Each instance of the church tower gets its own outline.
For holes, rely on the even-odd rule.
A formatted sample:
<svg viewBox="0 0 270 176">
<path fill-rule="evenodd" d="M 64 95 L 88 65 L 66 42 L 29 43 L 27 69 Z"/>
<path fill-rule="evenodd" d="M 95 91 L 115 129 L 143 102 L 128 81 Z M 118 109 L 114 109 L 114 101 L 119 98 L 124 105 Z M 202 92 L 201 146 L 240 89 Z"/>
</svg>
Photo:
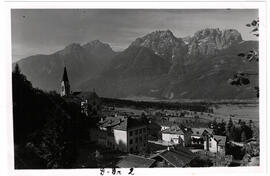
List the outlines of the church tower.
<svg viewBox="0 0 270 176">
<path fill-rule="evenodd" d="M 64 67 L 64 71 L 61 83 L 61 93 L 60 91 L 61 96 L 69 96 L 70 94 L 70 86 L 67 73 L 66 67 Z"/>
</svg>

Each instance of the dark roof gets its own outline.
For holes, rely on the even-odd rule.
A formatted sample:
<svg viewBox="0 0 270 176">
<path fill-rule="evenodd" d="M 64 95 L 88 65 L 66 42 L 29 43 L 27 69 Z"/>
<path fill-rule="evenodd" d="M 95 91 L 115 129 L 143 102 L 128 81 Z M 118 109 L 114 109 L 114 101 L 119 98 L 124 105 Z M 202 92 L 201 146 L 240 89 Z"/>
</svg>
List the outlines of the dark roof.
<svg viewBox="0 0 270 176">
<path fill-rule="evenodd" d="M 171 164 L 176 167 L 183 167 L 190 163 L 196 156 L 196 155 L 189 150 L 187 148 L 178 146 L 177 149 L 170 148 L 169 150 L 167 149 L 158 154 L 155 155 L 151 157 L 153 159 L 157 157 L 161 157 L 162 158 Z"/>
<path fill-rule="evenodd" d="M 63 71 L 62 81 L 67 82 L 69 81 L 68 78 L 66 67 L 64 67 L 64 73 Z"/>
<path fill-rule="evenodd" d="M 217 141 L 219 141 L 218 144 L 220 146 L 225 146 L 226 140 L 226 136 L 214 135 L 213 134 L 213 138 Z"/>
<path fill-rule="evenodd" d="M 154 159 L 151 159 L 136 155 L 129 154 L 129 155 L 124 158 L 118 162 L 117 166 L 121 168 L 148 168 L 152 166 L 155 161 Z"/>
<path fill-rule="evenodd" d="M 99 122 L 99 127 L 107 128 L 109 127 L 120 130 L 126 130 L 134 127 L 145 126 L 147 126 L 141 120 L 132 118 L 130 117 L 118 116 L 116 117 L 107 117 L 103 120 Z"/>
<path fill-rule="evenodd" d="M 162 131 L 162 133 L 173 134 L 178 134 L 183 135 L 184 133 L 182 129 L 177 125 L 174 125 L 169 128 Z"/>
<path fill-rule="evenodd" d="M 210 134 L 214 133 L 213 132 L 213 129 L 207 128 L 193 128 L 191 129 L 192 131 L 192 135 L 195 136 L 202 136 L 205 131 Z"/>
</svg>

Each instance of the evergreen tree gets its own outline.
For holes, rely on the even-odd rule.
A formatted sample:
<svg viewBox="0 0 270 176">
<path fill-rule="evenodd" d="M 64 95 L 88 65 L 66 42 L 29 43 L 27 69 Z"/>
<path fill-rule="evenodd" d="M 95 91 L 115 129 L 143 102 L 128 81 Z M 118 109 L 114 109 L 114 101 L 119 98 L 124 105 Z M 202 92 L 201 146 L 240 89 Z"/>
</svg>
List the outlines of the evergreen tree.
<svg viewBox="0 0 270 176">
<path fill-rule="evenodd" d="M 21 72 L 20 68 L 19 67 L 18 63 L 16 63 L 15 66 L 13 73 L 16 74 L 20 74 Z"/>
<path fill-rule="evenodd" d="M 234 126 L 231 116 L 228 123 L 227 122 L 226 131 L 226 136 L 227 136 L 229 140 L 233 140 L 233 132 Z"/>
</svg>

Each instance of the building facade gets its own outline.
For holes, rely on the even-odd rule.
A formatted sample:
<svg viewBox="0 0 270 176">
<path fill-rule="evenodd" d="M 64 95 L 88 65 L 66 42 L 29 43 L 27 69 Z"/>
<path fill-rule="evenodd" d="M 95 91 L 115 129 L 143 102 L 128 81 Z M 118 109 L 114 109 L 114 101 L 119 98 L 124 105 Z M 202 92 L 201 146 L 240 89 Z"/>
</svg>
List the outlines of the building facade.
<svg viewBox="0 0 270 176">
<path fill-rule="evenodd" d="M 204 145 L 204 141 L 206 140 L 206 136 L 212 135 L 213 131 L 212 129 L 208 128 L 192 128 L 191 131 L 192 129 L 191 140 L 191 144 L 193 145 L 195 144 Z"/>
<path fill-rule="evenodd" d="M 162 131 L 161 130 L 162 136 L 162 140 L 166 142 L 171 142 L 175 144 L 179 144 L 183 146 L 189 146 L 191 143 L 191 131 L 190 131 L 187 129 L 182 129 L 178 126 L 177 125 L 173 125 L 173 126 Z"/>
<path fill-rule="evenodd" d="M 204 142 L 204 150 L 211 151 L 209 152 L 216 153 L 225 154 L 226 150 L 225 151 L 226 140 L 226 136 L 214 135 L 209 135 Z"/>
<path fill-rule="evenodd" d="M 99 124 L 98 140 L 98 144 L 111 149 L 115 150 L 119 150 L 119 151 L 132 153 L 141 152 L 145 150 L 147 146 L 148 136 L 147 125 L 145 124 L 141 121 L 140 120 L 129 117 L 117 116 L 119 117 L 108 117 L 104 119 L 103 118 Z"/>
</svg>

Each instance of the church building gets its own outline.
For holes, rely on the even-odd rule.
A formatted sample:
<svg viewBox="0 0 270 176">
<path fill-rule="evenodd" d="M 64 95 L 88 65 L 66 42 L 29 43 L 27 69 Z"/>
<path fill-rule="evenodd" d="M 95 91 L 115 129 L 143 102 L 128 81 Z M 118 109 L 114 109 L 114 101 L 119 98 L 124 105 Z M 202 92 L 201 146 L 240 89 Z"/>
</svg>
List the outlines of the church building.
<svg viewBox="0 0 270 176">
<path fill-rule="evenodd" d="M 66 67 L 64 67 L 64 70 L 61 83 L 61 88 L 60 95 L 63 96 L 69 96 L 70 94 L 70 86 L 67 73 Z"/>
<path fill-rule="evenodd" d="M 65 65 L 61 82 L 61 86 L 60 95 L 68 102 L 74 102 L 80 104 L 81 108 L 81 113 L 87 115 L 85 116 L 94 115 L 98 115 L 99 112 L 101 107 L 101 100 L 94 90 L 92 92 L 90 91 L 83 91 L 85 92 L 80 91 L 75 92 L 71 92 L 69 80 L 66 66 Z"/>
</svg>

